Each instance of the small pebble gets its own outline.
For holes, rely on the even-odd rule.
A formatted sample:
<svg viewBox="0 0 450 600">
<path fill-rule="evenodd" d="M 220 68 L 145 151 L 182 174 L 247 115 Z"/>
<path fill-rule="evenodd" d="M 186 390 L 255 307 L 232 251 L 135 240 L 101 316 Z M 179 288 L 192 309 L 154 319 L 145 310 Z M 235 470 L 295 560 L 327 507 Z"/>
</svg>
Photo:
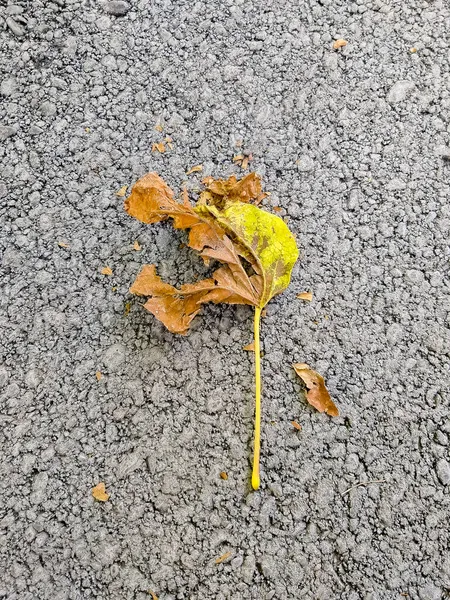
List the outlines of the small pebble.
<svg viewBox="0 0 450 600">
<path fill-rule="evenodd" d="M 450 466 L 449 462 L 444 459 L 438 459 L 436 466 L 436 471 L 438 478 L 443 485 L 447 485 L 450 484 Z"/>
<path fill-rule="evenodd" d="M 123 0 L 112 0 L 106 4 L 105 8 L 106 12 L 112 15 L 117 16 L 123 16 L 127 14 L 130 9 L 129 3 Z"/>
<path fill-rule="evenodd" d="M 11 17 L 6 18 L 6 23 L 9 28 L 17 37 L 20 37 L 24 36 L 26 32 L 25 27 L 16 20 Z"/>
</svg>

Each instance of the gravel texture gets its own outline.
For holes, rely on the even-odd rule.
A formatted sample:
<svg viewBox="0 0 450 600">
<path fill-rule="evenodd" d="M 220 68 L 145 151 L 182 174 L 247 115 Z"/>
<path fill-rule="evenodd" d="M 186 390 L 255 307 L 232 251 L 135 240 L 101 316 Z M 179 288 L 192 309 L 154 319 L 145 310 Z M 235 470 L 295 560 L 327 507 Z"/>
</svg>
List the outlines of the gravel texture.
<svg viewBox="0 0 450 600">
<path fill-rule="evenodd" d="M 207 3 L 176 0 L 83 1 L 5 0 L 0 3 L 0 287 L 0 598 L 11 600 L 146 600 L 152 590 L 160 600 L 323 600 L 442 600 L 450 594 L 449 333 L 450 9 L 444 0 L 300 0 L 213 0 Z M 191 281 L 200 268 L 186 248 L 178 249 L 184 235 L 165 224 L 145 227 L 124 214 L 117 190 L 154 169 L 178 191 L 185 180 L 194 191 L 205 174 L 221 176 L 239 172 L 231 157 L 242 150 L 253 155 L 252 163 L 271 193 L 266 206 L 280 206 L 303 249 L 289 290 L 270 304 L 263 323 L 264 369 L 262 488 L 254 494 L 249 488 L 253 409 L 253 358 L 241 348 L 252 340 L 250 308 L 207 306 L 187 337 L 172 336 L 126 292 L 142 263 L 157 262 L 160 274 L 172 282 Z M 305 361 L 324 375 L 343 416 L 332 419 L 307 407 L 290 364 Z M 94 502 L 90 490 L 102 480 L 111 496 L 106 503 Z M 150 150 L 168 134 L 174 146 L 162 155 Z M 296 292 L 313 290 L 312 303 L 295 300 Z M 334 39 L 348 39 L 348 46 L 333 51 Z M 185 171 L 199 163 L 205 170 L 186 177 Z M 231 556 L 218 565 L 214 560 L 229 551 Z M 112 277 L 100 274 L 104 266 L 112 268 Z M 289 424 L 294 418 L 303 428 L 298 432 Z M 349 490 L 360 481 L 378 481 Z"/>
</svg>

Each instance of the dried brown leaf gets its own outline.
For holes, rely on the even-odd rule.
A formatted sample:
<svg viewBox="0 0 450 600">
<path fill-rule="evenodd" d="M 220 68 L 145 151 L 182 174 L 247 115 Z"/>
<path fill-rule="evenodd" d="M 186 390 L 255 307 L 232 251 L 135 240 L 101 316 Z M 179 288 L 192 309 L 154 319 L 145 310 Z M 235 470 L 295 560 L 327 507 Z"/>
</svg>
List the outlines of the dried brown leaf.
<svg viewBox="0 0 450 600">
<path fill-rule="evenodd" d="M 160 153 L 164 153 L 166 150 L 164 142 L 159 142 L 161 143 L 153 143 L 152 146 L 152 152 L 158 151 Z"/>
<path fill-rule="evenodd" d="M 58 245 L 63 248 L 69 248 L 69 245 L 66 243 L 61 241 L 57 243 L 59 244 Z"/>
<path fill-rule="evenodd" d="M 332 400 L 325 384 L 324 380 L 320 374 L 313 370 L 306 363 L 298 363 L 293 365 L 294 370 L 304 383 L 308 390 L 306 396 L 308 402 L 320 412 L 325 412 L 332 416 L 338 416 L 339 412 L 338 409 Z"/>
<path fill-rule="evenodd" d="M 302 426 L 298 423 L 295 421 L 291 421 L 291 425 L 297 430 L 300 431 L 302 428 Z"/>
<path fill-rule="evenodd" d="M 158 598 L 154 592 L 149 590 L 148 593 L 152 596 L 152 600 L 158 600 Z"/>
<path fill-rule="evenodd" d="M 154 128 L 156 131 L 161 132 L 163 131 L 163 129 L 162 125 L 158 123 Z"/>
<path fill-rule="evenodd" d="M 221 556 L 215 559 L 215 563 L 218 564 L 222 563 L 223 562 L 232 556 L 232 553 L 230 552 L 226 552 Z"/>
<path fill-rule="evenodd" d="M 135 240 L 133 244 L 133 248 L 135 251 L 139 251 L 141 250 L 141 246 L 137 240 Z"/>
<path fill-rule="evenodd" d="M 303 292 L 298 294 L 297 294 L 296 298 L 299 299 L 304 300 L 309 302 L 312 301 L 313 296 L 312 292 Z"/>
<path fill-rule="evenodd" d="M 108 266 L 106 266 L 102 268 L 101 272 L 104 276 L 105 275 L 111 276 L 113 273 L 112 269 Z"/>
<path fill-rule="evenodd" d="M 237 163 L 241 162 L 244 158 L 244 155 L 242 154 L 238 154 L 233 157 L 233 162 L 237 162 Z"/>
<path fill-rule="evenodd" d="M 125 303 L 124 312 L 124 316 L 127 316 L 129 313 L 131 309 L 131 302 L 127 302 Z"/>
<path fill-rule="evenodd" d="M 100 381 L 102 377 L 102 373 L 100 371 L 96 371 L 96 375 L 95 373 L 97 381 Z"/>
<path fill-rule="evenodd" d="M 101 482 L 95 486 L 92 490 L 92 494 L 95 499 L 100 502 L 105 502 L 109 499 L 110 495 L 106 493 L 105 484 Z"/>
<path fill-rule="evenodd" d="M 254 352 L 255 350 L 255 348 L 254 341 L 249 344 L 243 347 L 244 352 L 245 351 Z"/>
<path fill-rule="evenodd" d="M 250 173 L 238 181 L 234 175 L 230 176 L 227 180 L 219 179 L 216 180 L 211 177 L 207 177 L 203 181 L 211 195 L 207 204 L 218 205 L 222 204 L 226 201 L 233 202 L 242 202 L 246 203 L 258 198 L 262 191 L 260 177 L 255 173 Z"/>
<path fill-rule="evenodd" d="M 334 41 L 333 46 L 334 49 L 338 49 L 342 47 L 345 47 L 348 43 L 348 41 L 340 38 Z"/>
<path fill-rule="evenodd" d="M 198 165 L 194 166 L 186 172 L 186 175 L 189 175 L 193 173 L 202 171 L 203 169 L 203 165 Z"/>
<path fill-rule="evenodd" d="M 228 480 L 228 476 L 226 472 L 225 471 L 221 471 L 223 472 L 220 472 L 220 475 L 221 479 L 226 480 Z"/>
<path fill-rule="evenodd" d="M 128 187 L 127 185 L 123 185 L 116 193 L 116 196 L 120 197 L 124 197 L 126 194 Z"/>
<path fill-rule="evenodd" d="M 281 212 L 283 210 L 282 207 L 278 206 L 274 206 L 273 208 L 274 212 Z"/>
</svg>

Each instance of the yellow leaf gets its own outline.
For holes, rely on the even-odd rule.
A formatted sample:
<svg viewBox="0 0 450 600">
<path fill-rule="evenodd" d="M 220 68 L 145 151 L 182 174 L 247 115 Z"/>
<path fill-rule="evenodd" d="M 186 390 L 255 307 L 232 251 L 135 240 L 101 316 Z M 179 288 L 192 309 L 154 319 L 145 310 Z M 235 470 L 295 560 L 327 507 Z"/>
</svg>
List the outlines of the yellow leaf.
<svg viewBox="0 0 450 600">
<path fill-rule="evenodd" d="M 100 381 L 102 377 L 102 375 L 100 371 L 97 371 L 96 373 L 96 377 L 98 381 Z"/>
<path fill-rule="evenodd" d="M 116 196 L 120 197 L 124 197 L 126 194 L 128 186 L 124 185 L 116 192 Z"/>
<path fill-rule="evenodd" d="M 101 273 L 105 275 L 111 276 L 113 273 L 111 268 L 107 266 L 106 266 L 102 268 Z"/>
<path fill-rule="evenodd" d="M 203 165 L 200 164 L 193 167 L 186 172 L 186 175 L 189 175 L 195 172 L 199 172 L 203 170 Z"/>
<path fill-rule="evenodd" d="M 222 471 L 221 473 L 220 471 L 220 475 L 221 479 L 226 480 L 228 480 L 228 476 L 226 472 Z"/>
<path fill-rule="evenodd" d="M 325 412 L 332 416 L 338 416 L 339 412 L 338 409 L 332 400 L 325 384 L 324 380 L 320 374 L 314 371 L 305 363 L 298 363 L 293 365 L 293 367 L 298 376 L 302 379 L 307 389 L 307 401 L 320 412 Z"/>
<path fill-rule="evenodd" d="M 131 302 L 126 302 L 125 305 L 124 312 L 124 316 L 127 316 L 129 314 L 131 307 Z"/>
<path fill-rule="evenodd" d="M 299 299 L 304 300 L 309 302 L 312 301 L 313 296 L 312 292 L 301 292 L 303 293 L 299 293 L 296 297 Z"/>
<path fill-rule="evenodd" d="M 281 218 L 265 211 L 253 205 L 239 202 L 228 202 L 222 211 L 215 206 L 198 207 L 194 210 L 206 209 L 214 216 L 217 222 L 240 246 L 240 253 L 250 262 L 261 279 L 258 291 L 258 301 L 257 305 L 261 308 L 265 306 L 273 296 L 281 292 L 289 285 L 292 269 L 298 257 L 298 250 L 295 239 L 287 226 Z"/>
<path fill-rule="evenodd" d="M 163 128 L 161 124 L 157 124 L 154 128 L 156 131 L 161 132 L 163 131 Z"/>
<path fill-rule="evenodd" d="M 102 502 L 106 502 L 109 499 L 110 495 L 106 492 L 105 487 L 105 483 L 101 482 L 95 486 L 92 490 L 92 494 L 94 498 L 98 501 Z"/>
<path fill-rule="evenodd" d="M 348 41 L 344 39 L 337 39 L 333 44 L 333 48 L 336 49 L 338 49 L 347 45 L 348 43 Z"/>
<path fill-rule="evenodd" d="M 133 245 L 133 249 L 136 251 L 140 251 L 141 249 L 141 247 L 138 241 L 136 241 L 138 240 L 134 241 Z"/>
<path fill-rule="evenodd" d="M 154 592 L 149 590 L 148 593 L 152 596 L 152 600 L 158 600 L 158 598 Z"/>
<path fill-rule="evenodd" d="M 251 352 L 254 352 L 255 350 L 255 348 L 254 341 L 249 344 L 243 347 L 243 350 Z"/>
<path fill-rule="evenodd" d="M 59 244 L 58 245 L 63 248 L 69 248 L 69 245 L 66 243 L 61 241 L 57 243 Z"/>
<path fill-rule="evenodd" d="M 230 552 L 226 552 L 226 553 L 219 557 L 215 559 L 215 563 L 218 564 L 219 564 L 231 557 L 232 553 Z"/>
<path fill-rule="evenodd" d="M 165 150 L 165 146 L 164 142 L 159 142 L 161 143 L 153 143 L 152 148 L 152 152 L 158 151 L 160 153 L 164 153 L 166 149 Z"/>
</svg>

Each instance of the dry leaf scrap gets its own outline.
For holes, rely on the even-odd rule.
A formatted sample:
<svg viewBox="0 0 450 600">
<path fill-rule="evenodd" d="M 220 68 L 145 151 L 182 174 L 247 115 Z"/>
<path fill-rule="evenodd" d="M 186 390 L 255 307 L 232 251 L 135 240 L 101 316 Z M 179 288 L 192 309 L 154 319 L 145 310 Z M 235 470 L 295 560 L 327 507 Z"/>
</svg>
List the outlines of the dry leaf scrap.
<svg viewBox="0 0 450 600">
<path fill-rule="evenodd" d="M 95 499 L 100 502 L 105 502 L 109 499 L 110 495 L 106 492 L 105 487 L 105 483 L 101 482 L 95 486 L 92 490 L 92 494 Z"/>
<path fill-rule="evenodd" d="M 107 266 L 106 266 L 102 268 L 101 272 L 104 276 L 105 275 L 111 276 L 113 273 L 111 268 Z"/>
<path fill-rule="evenodd" d="M 348 41 L 344 39 L 341 38 L 334 41 L 333 46 L 334 49 L 338 49 L 347 45 L 348 45 Z"/>
<path fill-rule="evenodd" d="M 152 152 L 158 151 L 160 153 L 164 153 L 166 150 L 164 142 L 159 142 L 161 143 L 153 143 L 152 146 Z"/>
<path fill-rule="evenodd" d="M 306 395 L 307 401 L 320 412 L 325 412 L 331 416 L 338 416 L 339 412 L 338 409 L 332 400 L 325 384 L 324 380 L 320 374 L 313 370 L 306 363 L 298 363 L 293 365 L 294 370 L 304 383 L 308 391 Z"/>
<path fill-rule="evenodd" d="M 232 553 L 230 552 L 226 552 L 221 556 L 215 559 L 215 563 L 218 564 L 219 564 L 231 557 Z"/>
<path fill-rule="evenodd" d="M 313 296 L 312 292 L 304 292 L 300 293 L 296 296 L 298 300 L 299 299 L 304 300 L 309 302 L 312 301 Z"/>
<path fill-rule="evenodd" d="M 194 166 L 186 172 L 186 175 L 189 175 L 195 172 L 199 172 L 203 170 L 203 165 L 197 165 L 195 166 Z"/>
<path fill-rule="evenodd" d="M 127 185 L 123 185 L 116 193 L 116 196 L 120 197 L 124 197 L 126 194 L 128 187 Z"/>
</svg>

